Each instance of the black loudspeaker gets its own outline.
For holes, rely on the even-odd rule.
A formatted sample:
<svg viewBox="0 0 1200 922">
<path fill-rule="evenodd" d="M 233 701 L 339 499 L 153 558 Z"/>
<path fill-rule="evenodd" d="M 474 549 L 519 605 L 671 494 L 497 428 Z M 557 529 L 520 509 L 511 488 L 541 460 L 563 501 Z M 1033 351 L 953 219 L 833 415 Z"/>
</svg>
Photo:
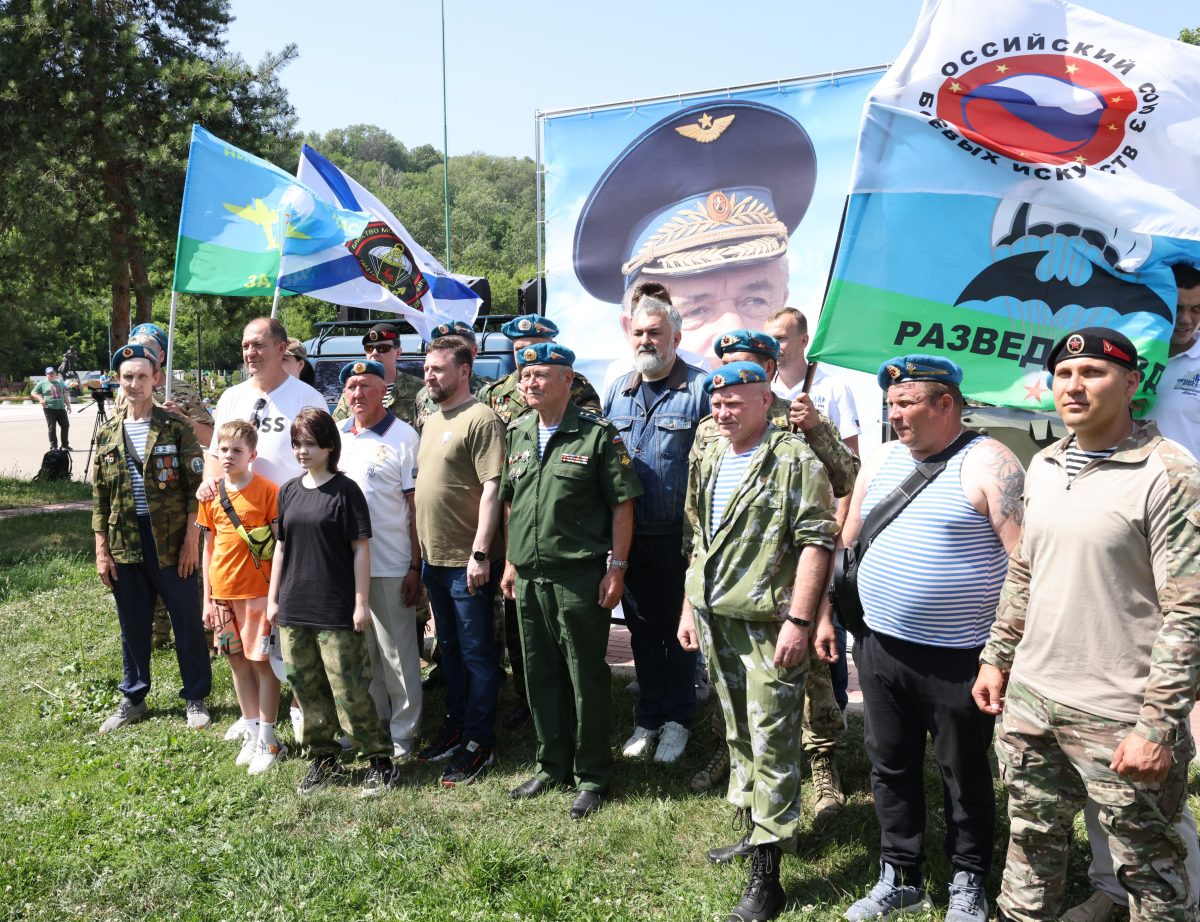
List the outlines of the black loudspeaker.
<svg viewBox="0 0 1200 922">
<path fill-rule="evenodd" d="M 543 315 L 546 302 L 546 296 L 544 279 L 538 277 L 523 282 L 518 289 L 518 314 L 527 314 L 532 313 Z"/>
<path fill-rule="evenodd" d="M 485 278 L 481 277 L 468 277 L 463 280 L 482 300 L 478 313 L 479 316 L 484 316 L 490 313 L 492 305 L 492 299 L 490 285 L 489 281 Z"/>
</svg>

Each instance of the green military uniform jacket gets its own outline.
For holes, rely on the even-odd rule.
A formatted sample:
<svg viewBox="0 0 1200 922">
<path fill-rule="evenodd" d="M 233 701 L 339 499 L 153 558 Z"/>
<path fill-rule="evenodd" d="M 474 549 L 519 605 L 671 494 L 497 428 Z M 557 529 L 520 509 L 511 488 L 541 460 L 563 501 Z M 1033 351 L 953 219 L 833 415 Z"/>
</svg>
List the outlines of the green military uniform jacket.
<svg viewBox="0 0 1200 922">
<path fill-rule="evenodd" d="M 392 386 L 385 394 L 383 402 L 385 407 L 393 412 L 393 414 L 415 428 L 417 413 L 416 399 L 423 386 L 422 381 L 408 374 L 398 371 Z M 346 420 L 350 415 L 347 400 L 343 392 L 332 415 L 335 420 Z"/>
<path fill-rule="evenodd" d="M 740 485 L 730 498 L 720 528 L 710 537 L 712 514 L 712 486 L 729 441 L 722 437 L 708 443 L 698 464 L 691 467 L 684 515 L 692 527 L 692 556 L 685 583 L 685 594 L 694 609 L 747 621 L 779 621 L 788 614 L 800 550 L 809 544 L 832 549 L 835 535 L 834 501 L 826 472 L 805 442 L 769 424 Z"/>
<path fill-rule="evenodd" d="M 507 558 L 526 579 L 574 569 L 578 564 L 604 558 L 612 548 L 612 508 L 644 493 L 618 431 L 606 420 L 569 402 L 562 420 L 548 442 L 543 459 L 538 460 L 538 413 L 528 412 L 509 425 L 506 437 L 506 454 L 501 479 L 501 500 L 510 505 Z"/>
<path fill-rule="evenodd" d="M 415 420 L 412 424 L 416 430 L 420 433 L 426 420 L 438 410 L 438 405 L 429 395 L 428 386 L 422 386 L 415 397 Z M 469 379 L 469 391 L 483 402 L 482 397 L 483 391 L 491 384 L 488 380 L 472 372 Z"/>
<path fill-rule="evenodd" d="M 483 391 L 476 394 L 480 400 L 490 406 L 506 424 L 520 417 L 529 409 L 518 387 L 519 377 L 519 369 L 508 376 L 489 385 Z M 576 372 L 571 388 L 570 401 L 579 409 L 588 411 L 598 416 L 602 415 L 601 401 L 591 384 L 582 374 Z"/>
<path fill-rule="evenodd" d="M 186 534 L 188 516 L 198 511 L 196 492 L 202 482 L 204 465 L 202 451 L 189 422 L 155 405 L 153 409 L 142 469 L 146 495 L 160 566 L 175 566 Z M 130 564 L 142 562 L 143 557 L 130 473 L 126 462 L 127 452 L 122 426 L 127 412 L 124 408 L 113 414 L 97 433 L 92 475 L 93 487 L 92 531 L 107 535 L 110 552 L 117 563 Z"/>
<path fill-rule="evenodd" d="M 825 468 L 835 497 L 839 498 L 851 494 L 861 463 L 859 457 L 848 448 L 830 419 L 823 414 L 819 414 L 820 424 L 810 431 L 795 431 L 804 439 Z M 689 461 L 693 464 L 697 463 L 707 445 L 721 436 L 713 416 L 708 416 L 699 422 Z M 784 431 L 792 431 L 789 420 L 790 402 L 776 395 L 768 414 L 771 424 Z"/>
<path fill-rule="evenodd" d="M 184 382 L 173 382 L 171 399 L 181 410 L 183 416 L 202 425 L 213 426 L 214 420 L 195 387 Z M 127 405 L 124 390 L 119 387 L 113 404 L 116 412 L 124 412 Z M 166 399 L 165 385 L 154 388 L 153 395 L 154 403 L 158 406 L 164 406 Z"/>
</svg>

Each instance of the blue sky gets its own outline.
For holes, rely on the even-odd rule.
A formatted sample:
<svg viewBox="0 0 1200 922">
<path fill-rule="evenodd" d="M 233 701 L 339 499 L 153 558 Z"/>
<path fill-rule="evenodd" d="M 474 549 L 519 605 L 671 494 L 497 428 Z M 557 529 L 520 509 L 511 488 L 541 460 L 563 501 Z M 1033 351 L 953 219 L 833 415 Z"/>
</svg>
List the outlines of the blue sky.
<svg viewBox="0 0 1200 922">
<path fill-rule="evenodd" d="M 690 92 L 889 63 L 905 44 L 921 5 L 920 0 L 760 1 L 748 4 L 699 0 L 609 0 L 603 3 L 581 0 L 445 0 L 450 154 L 478 151 L 501 155 L 534 156 L 534 112 Z M 228 46 L 252 63 L 291 41 L 299 46 L 299 58 L 281 73 L 299 117 L 301 130 L 324 131 L 363 122 L 380 125 L 410 147 L 427 143 L 442 147 L 440 7 L 438 0 L 363 0 L 333 4 L 325 0 L 232 0 Z M 1176 37 L 1182 27 L 1200 27 L 1200 9 L 1193 0 L 1086 0 L 1079 5 L 1158 34 Z M 751 20 L 747 27 L 737 24 L 739 12 Z"/>
</svg>

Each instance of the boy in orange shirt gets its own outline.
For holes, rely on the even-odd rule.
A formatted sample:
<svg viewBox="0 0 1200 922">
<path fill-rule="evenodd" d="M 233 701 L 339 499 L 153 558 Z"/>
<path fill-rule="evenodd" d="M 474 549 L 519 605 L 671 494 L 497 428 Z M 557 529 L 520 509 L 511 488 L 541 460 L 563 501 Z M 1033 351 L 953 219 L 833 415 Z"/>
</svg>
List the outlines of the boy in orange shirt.
<svg viewBox="0 0 1200 922">
<path fill-rule="evenodd" d="M 247 766 L 250 775 L 263 773 L 287 754 L 287 747 L 279 742 L 275 733 L 281 686 L 269 662 L 270 625 L 265 616 L 271 569 L 268 547 L 274 547 L 270 532 L 277 517 L 277 484 L 250 471 L 249 465 L 256 458 L 257 429 L 244 419 L 223 423 L 215 437 L 224 478 L 218 496 L 200 504 L 196 525 L 212 533 L 204 548 L 203 584 L 204 594 L 204 624 L 213 630 L 216 649 L 228 658 L 242 716 L 240 721 L 242 744 L 236 763 Z M 233 507 L 232 518 L 225 509 L 226 501 Z"/>
</svg>

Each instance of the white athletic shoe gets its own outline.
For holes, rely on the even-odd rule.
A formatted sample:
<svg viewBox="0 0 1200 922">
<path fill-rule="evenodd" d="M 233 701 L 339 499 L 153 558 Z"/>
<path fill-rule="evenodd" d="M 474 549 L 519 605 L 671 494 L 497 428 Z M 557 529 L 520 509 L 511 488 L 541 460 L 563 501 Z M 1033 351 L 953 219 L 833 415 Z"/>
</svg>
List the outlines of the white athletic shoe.
<svg viewBox="0 0 1200 922">
<path fill-rule="evenodd" d="M 660 730 L 652 730 L 637 726 L 632 735 L 625 743 L 622 751 L 624 757 L 634 759 L 645 757 L 659 737 Z"/>
<path fill-rule="evenodd" d="M 242 739 L 243 743 L 235 762 L 238 766 L 245 766 L 250 764 L 257 750 L 257 738 L 248 731 L 244 731 Z"/>
<path fill-rule="evenodd" d="M 244 718 L 240 718 L 227 729 L 224 735 L 224 741 L 229 742 L 241 739 L 246 729 L 246 722 Z"/>
<path fill-rule="evenodd" d="M 662 726 L 657 749 L 652 760 L 657 763 L 673 764 L 679 760 L 683 753 L 690 735 L 690 730 L 677 722 L 669 721 Z"/>
<path fill-rule="evenodd" d="M 277 762 L 286 758 L 288 750 L 287 746 L 277 741 L 273 743 L 266 743 L 259 739 L 252 759 L 249 761 L 248 775 L 257 775 L 265 772 Z"/>
</svg>

